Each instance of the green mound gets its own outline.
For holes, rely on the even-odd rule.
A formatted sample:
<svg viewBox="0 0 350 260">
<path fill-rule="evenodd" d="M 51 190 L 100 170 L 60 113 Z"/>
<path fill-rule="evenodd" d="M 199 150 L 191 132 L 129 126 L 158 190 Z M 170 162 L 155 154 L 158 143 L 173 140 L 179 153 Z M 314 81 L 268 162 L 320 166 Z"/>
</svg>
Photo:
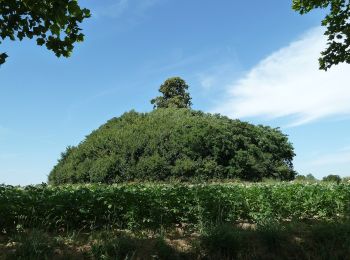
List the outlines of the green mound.
<svg viewBox="0 0 350 260">
<path fill-rule="evenodd" d="M 292 180 L 295 176 L 292 161 L 294 154 L 292 145 L 288 142 L 288 138 L 279 129 L 263 126 L 257 126 L 218 115 L 207 114 L 186 108 L 158 108 L 149 113 L 139 113 L 132 111 L 110 120 L 92 133 L 76 147 L 68 147 L 49 176 L 49 182 L 53 184 L 76 183 L 115 183 L 138 180 L 161 181 L 174 179 L 186 181 L 190 180 L 225 179 L 238 179 L 252 181 L 258 181 L 264 178 L 274 178 L 282 180 Z"/>
</svg>

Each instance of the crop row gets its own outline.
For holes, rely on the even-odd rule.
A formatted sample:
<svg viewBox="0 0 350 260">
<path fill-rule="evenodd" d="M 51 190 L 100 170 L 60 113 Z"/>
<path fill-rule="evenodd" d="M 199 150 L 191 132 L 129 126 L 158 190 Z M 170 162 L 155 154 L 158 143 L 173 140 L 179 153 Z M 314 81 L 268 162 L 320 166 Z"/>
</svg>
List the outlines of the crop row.
<svg viewBox="0 0 350 260">
<path fill-rule="evenodd" d="M 27 228 L 40 226 L 52 230 L 93 229 L 106 228 L 149 229 L 153 230 L 184 225 L 189 225 L 195 227 L 212 223 L 225 222 L 233 223 L 242 222 L 257 222 L 267 220 L 283 221 L 297 219 L 309 219 L 332 220 L 347 217 L 350 210 L 350 184 L 318 184 L 280 183 L 278 184 L 206 184 L 202 185 L 168 184 L 131 184 L 111 186 L 97 185 L 81 185 L 54 187 L 47 186 L 25 187 L 0 186 L 0 230 L 7 230 L 20 227 Z"/>
</svg>

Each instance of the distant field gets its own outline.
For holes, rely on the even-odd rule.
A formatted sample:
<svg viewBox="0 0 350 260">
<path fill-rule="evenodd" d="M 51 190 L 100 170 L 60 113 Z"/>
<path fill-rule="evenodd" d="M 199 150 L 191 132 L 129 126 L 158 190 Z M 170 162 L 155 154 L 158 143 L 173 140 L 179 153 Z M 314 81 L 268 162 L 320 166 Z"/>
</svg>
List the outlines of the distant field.
<svg viewBox="0 0 350 260">
<path fill-rule="evenodd" d="M 350 184 L 312 183 L 267 183 L 251 184 L 225 183 L 213 184 L 130 184 L 110 186 L 102 185 L 78 185 L 54 187 L 47 186 L 25 187 L 0 186 L 0 230 L 12 230 L 19 227 L 24 228 L 41 227 L 47 230 L 55 231 L 60 230 L 93 230 L 106 228 L 136 230 L 144 229 L 149 230 L 155 230 L 179 227 L 187 227 L 195 231 L 209 225 L 229 223 L 233 224 L 242 223 L 248 223 L 252 224 L 267 221 L 285 222 L 296 220 L 340 220 L 348 216 L 350 204 Z"/>
</svg>

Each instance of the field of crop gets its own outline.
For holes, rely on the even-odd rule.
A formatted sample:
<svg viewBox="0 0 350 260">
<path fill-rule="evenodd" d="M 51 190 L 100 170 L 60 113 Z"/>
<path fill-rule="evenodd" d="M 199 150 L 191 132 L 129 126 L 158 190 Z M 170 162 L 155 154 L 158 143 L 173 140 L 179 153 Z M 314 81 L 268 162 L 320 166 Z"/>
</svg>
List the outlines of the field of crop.
<svg viewBox="0 0 350 260">
<path fill-rule="evenodd" d="M 297 220 L 340 220 L 348 217 L 350 209 L 350 184 L 312 183 L 241 184 L 235 183 L 213 184 L 129 184 L 112 186 L 98 185 L 83 185 L 52 187 L 48 186 L 24 187 L 0 186 L 0 229 L 8 231 L 19 227 L 24 228 L 41 227 L 49 231 L 70 230 L 96 230 L 101 229 L 156 230 L 180 227 L 186 227 L 196 230 L 215 224 L 233 223 L 258 223 L 266 221 L 285 222 Z"/>
<path fill-rule="evenodd" d="M 71 185 L 58 187 L 42 185 L 24 187 L 0 186 L 0 259 L 241 259 L 330 259 L 345 259 L 350 253 L 350 222 L 348 218 L 350 210 L 350 184 L 342 183 L 279 183 L 226 183 L 184 184 L 138 183 L 118 185 Z"/>
</svg>

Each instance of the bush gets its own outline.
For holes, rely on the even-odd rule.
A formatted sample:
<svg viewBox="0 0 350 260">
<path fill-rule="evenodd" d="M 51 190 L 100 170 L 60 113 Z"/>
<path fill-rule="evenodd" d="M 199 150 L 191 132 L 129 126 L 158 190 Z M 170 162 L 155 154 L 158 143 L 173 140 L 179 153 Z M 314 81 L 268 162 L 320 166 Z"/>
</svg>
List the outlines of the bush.
<svg viewBox="0 0 350 260">
<path fill-rule="evenodd" d="M 344 177 L 342 178 L 342 182 L 349 183 L 350 183 L 350 177 L 348 176 L 346 177 Z"/>
<path fill-rule="evenodd" d="M 240 179 L 250 181 L 260 181 L 264 178 L 271 178 L 283 180 L 290 180 L 294 178 L 295 174 L 292 163 L 294 154 L 292 145 L 288 141 L 287 136 L 281 133 L 279 129 L 262 126 L 256 126 L 243 122 L 218 115 L 205 114 L 201 112 L 188 109 L 172 108 L 161 108 L 148 113 L 139 113 L 132 111 L 111 120 L 92 133 L 76 147 L 68 147 L 57 164 L 49 175 L 49 182 L 53 184 L 76 183 L 116 183 L 133 180 L 167 180 L 175 178 L 184 181 L 195 179 Z"/>
<path fill-rule="evenodd" d="M 307 174 L 306 176 L 304 175 L 297 175 L 295 178 L 296 181 L 300 181 L 301 182 L 305 181 L 310 182 L 315 182 L 318 180 L 311 174 Z"/>
<path fill-rule="evenodd" d="M 341 178 L 339 175 L 329 175 L 325 177 L 322 179 L 322 181 L 327 182 L 333 182 L 340 183 L 342 179 Z"/>
</svg>

